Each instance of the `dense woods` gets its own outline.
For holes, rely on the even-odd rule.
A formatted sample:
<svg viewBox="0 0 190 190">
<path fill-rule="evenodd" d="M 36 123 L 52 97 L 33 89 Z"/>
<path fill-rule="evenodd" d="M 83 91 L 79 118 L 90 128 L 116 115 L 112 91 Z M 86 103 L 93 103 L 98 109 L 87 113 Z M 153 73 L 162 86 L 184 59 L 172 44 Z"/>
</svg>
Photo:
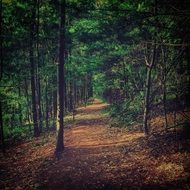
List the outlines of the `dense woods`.
<svg viewBox="0 0 190 190">
<path fill-rule="evenodd" d="M 51 131 L 57 134 L 56 146 L 55 151 L 56 155 L 64 151 L 64 130 L 67 116 L 74 123 L 77 110 L 80 106 L 87 106 L 95 97 L 109 104 L 106 110 L 110 118 L 110 126 L 143 132 L 147 136 L 159 131 L 178 130 L 178 128 L 189 127 L 190 85 L 190 2 L 186 0 L 132 0 L 125 1 L 119 0 L 62 0 L 56 1 L 48 0 L 44 1 L 40 0 L 1 0 L 0 35 L 0 52 L 1 56 L 0 73 L 0 140 L 2 152 L 6 151 L 9 146 L 18 142 L 40 136 Z"/>
</svg>

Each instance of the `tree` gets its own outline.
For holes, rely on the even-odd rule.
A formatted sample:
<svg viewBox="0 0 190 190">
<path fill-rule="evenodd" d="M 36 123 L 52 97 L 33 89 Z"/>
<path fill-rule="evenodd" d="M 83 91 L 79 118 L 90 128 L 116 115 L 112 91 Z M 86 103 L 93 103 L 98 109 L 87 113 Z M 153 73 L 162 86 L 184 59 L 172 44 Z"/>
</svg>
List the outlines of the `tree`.
<svg viewBox="0 0 190 190">
<path fill-rule="evenodd" d="M 155 40 L 153 47 L 152 58 L 150 63 L 147 62 L 147 71 L 145 87 L 145 102 L 144 109 L 143 122 L 143 126 L 145 134 L 148 134 L 149 133 L 148 120 L 148 115 L 150 111 L 150 96 L 151 80 L 151 74 L 153 67 L 155 63 L 156 53 L 156 42 Z"/>
<path fill-rule="evenodd" d="M 65 55 L 65 21 L 66 15 L 65 10 L 66 12 L 65 5 L 65 0 L 61 0 L 60 3 L 60 28 L 59 33 L 60 31 L 59 48 L 59 59 L 58 72 L 58 76 L 59 84 L 58 82 L 59 88 L 58 87 L 59 93 L 59 127 L 58 131 L 56 148 L 55 152 L 57 155 L 63 151 L 64 147 L 64 96 L 65 98 L 64 91 L 65 81 L 64 77 L 64 73 Z"/>
<path fill-rule="evenodd" d="M 3 47 L 2 32 L 3 27 L 2 26 L 2 0 L 1 0 L 0 9 L 0 81 L 1 81 L 3 73 Z M 3 120 L 2 107 L 2 101 L 0 97 L 0 139 L 2 150 L 4 153 L 5 151 L 4 136 Z"/>
<path fill-rule="evenodd" d="M 32 20 L 30 28 L 30 50 L 29 52 L 30 56 L 30 60 L 31 68 L 30 67 L 31 75 L 31 82 L 32 100 L 32 110 L 33 114 L 34 130 L 34 136 L 37 137 L 40 135 L 39 131 L 39 127 L 37 111 L 37 93 L 36 95 L 37 88 L 36 81 L 35 76 L 36 78 L 35 72 L 35 68 L 34 53 L 34 44 L 33 39 L 34 39 L 35 21 L 35 13 L 36 3 L 34 0 L 34 3 L 32 7 L 32 12 L 31 16 L 32 16 L 31 20 Z"/>
</svg>

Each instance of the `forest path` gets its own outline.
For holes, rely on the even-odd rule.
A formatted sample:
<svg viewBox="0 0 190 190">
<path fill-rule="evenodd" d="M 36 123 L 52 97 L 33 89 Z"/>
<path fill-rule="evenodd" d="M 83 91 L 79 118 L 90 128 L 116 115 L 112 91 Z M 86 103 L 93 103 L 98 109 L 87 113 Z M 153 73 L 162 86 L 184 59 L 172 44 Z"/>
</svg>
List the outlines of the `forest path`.
<svg viewBox="0 0 190 190">
<path fill-rule="evenodd" d="M 154 137 L 147 139 L 142 132 L 134 131 L 127 131 L 126 128 L 109 127 L 109 117 L 102 112 L 107 105 L 96 99 L 91 105 L 77 109 L 76 122 L 71 127 L 66 129 L 65 134 L 65 149 L 62 157 L 55 165 L 55 163 L 40 175 L 46 176 L 46 180 L 42 180 L 48 182 L 40 187 L 43 189 L 86 190 L 92 190 L 133 189 L 138 189 L 173 188 L 179 183 L 183 183 L 184 172 L 183 157 L 177 153 L 175 147 L 176 145 L 173 141 L 173 137 L 169 136 L 164 137 L 161 135 L 158 139 Z M 175 181 L 176 177 L 179 181 Z"/>
<path fill-rule="evenodd" d="M 55 146 L 55 132 L 47 133 L 41 137 L 32 139 L 32 140 L 8 149 L 5 158 L 0 154 L 0 189 L 42 189 L 46 190 L 50 189 L 55 190 L 88 190 L 147 189 L 190 189 L 188 181 L 190 175 L 189 168 L 190 163 L 185 163 L 190 159 L 189 141 L 176 141 L 175 133 L 159 134 L 153 136 L 145 137 L 143 133 L 136 131 L 128 131 L 124 128 L 109 127 L 109 117 L 102 112 L 107 105 L 96 99 L 90 106 L 78 108 L 75 122 L 69 122 L 65 129 L 65 147 L 63 155 L 59 160 L 55 158 L 54 154 Z M 189 149 L 179 149 L 180 144 L 185 142 Z"/>
<path fill-rule="evenodd" d="M 144 153 L 138 155 L 134 160 L 133 157 L 136 156 L 136 152 L 140 149 L 138 141 L 144 136 L 143 133 L 135 132 L 132 133 L 126 132 L 126 129 L 112 128 L 109 127 L 109 118 L 102 112 L 107 106 L 107 104 L 103 103 L 99 100 L 95 100 L 92 105 L 91 105 L 77 109 L 77 113 L 75 119 L 75 123 L 70 125 L 65 131 L 65 149 L 62 158 L 54 165 L 46 170 L 45 174 L 48 178 L 44 179 L 49 183 L 43 185 L 41 189 L 81 189 L 118 189 L 132 185 L 125 179 L 128 178 L 139 185 L 139 179 L 136 183 L 136 177 L 139 177 L 140 171 L 136 170 L 135 174 L 139 173 L 135 178 L 133 175 L 132 164 L 137 170 L 139 166 L 135 164 L 144 157 Z M 130 159 L 125 159 L 128 157 L 127 153 L 131 153 L 134 155 L 130 155 Z M 130 178 L 126 176 L 130 174 Z"/>
</svg>

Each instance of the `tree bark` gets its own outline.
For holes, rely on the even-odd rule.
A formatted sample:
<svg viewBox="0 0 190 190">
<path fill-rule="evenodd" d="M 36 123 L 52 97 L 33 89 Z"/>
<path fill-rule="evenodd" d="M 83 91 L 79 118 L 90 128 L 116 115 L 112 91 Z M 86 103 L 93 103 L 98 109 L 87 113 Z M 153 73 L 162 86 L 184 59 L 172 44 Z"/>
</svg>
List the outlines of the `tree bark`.
<svg viewBox="0 0 190 190">
<path fill-rule="evenodd" d="M 153 53 L 151 62 L 149 66 L 147 68 L 146 85 L 145 83 L 145 104 L 144 109 L 143 122 L 143 126 L 145 134 L 148 134 L 149 132 L 148 121 L 148 117 L 150 110 L 150 101 L 149 103 L 150 95 L 151 79 L 151 72 L 155 62 L 156 50 L 156 45 L 154 45 L 153 49 Z"/>
<path fill-rule="evenodd" d="M 2 26 L 2 0 L 1 0 L 0 9 L 0 80 L 2 80 L 3 70 L 3 46 L 2 31 L 3 27 Z M 5 153 L 5 149 L 4 136 L 3 119 L 2 112 L 2 101 L 0 97 L 0 140 L 2 152 Z"/>
<path fill-rule="evenodd" d="M 34 135 L 35 137 L 39 136 L 38 122 L 37 115 L 37 110 L 36 95 L 36 89 L 35 78 L 34 74 L 35 76 L 34 69 L 35 71 L 34 66 L 35 68 L 34 63 L 33 55 L 33 51 L 32 49 L 33 45 L 31 42 L 30 46 L 31 44 L 30 48 L 31 46 L 30 51 L 30 59 L 31 69 L 30 67 L 31 71 L 30 69 L 31 73 L 31 83 L 32 99 L 32 107 L 33 119 L 34 131 Z"/>
<path fill-rule="evenodd" d="M 144 103 L 145 103 L 144 109 L 143 122 L 143 126 L 145 134 L 148 135 L 149 132 L 148 119 L 149 114 L 150 110 L 150 96 L 151 80 L 151 75 L 152 69 L 155 63 L 156 55 L 157 46 L 156 48 L 157 37 L 157 33 L 156 31 L 157 27 L 155 30 L 154 37 L 153 35 L 154 39 L 153 46 L 152 58 L 150 63 L 151 64 L 147 63 L 147 71 L 145 91 L 145 99 Z M 157 0 L 155 0 L 154 11 L 154 15 L 156 16 L 157 14 Z M 158 22 L 157 17 L 156 17 L 155 22 L 155 26 L 156 26 Z"/>
<path fill-rule="evenodd" d="M 57 114 L 57 90 L 54 90 L 53 93 L 53 128 L 57 129 L 56 128 Z"/>
<path fill-rule="evenodd" d="M 87 79 L 88 81 L 87 75 L 86 73 L 84 80 L 85 84 L 84 85 L 84 98 L 85 108 L 87 106 L 88 96 L 88 83 Z"/>
<path fill-rule="evenodd" d="M 40 60 L 39 43 L 39 36 L 40 14 L 40 0 L 37 0 L 37 20 L 36 29 L 37 39 L 36 43 L 37 59 L 37 65 L 36 70 L 37 68 L 36 75 L 37 75 L 36 78 L 37 79 L 36 84 L 38 94 L 37 92 L 38 111 L 39 127 L 39 132 L 42 132 L 43 126 L 42 117 L 41 100 L 41 88 L 40 77 L 39 70 L 40 64 Z"/>
<path fill-rule="evenodd" d="M 63 152 L 64 146 L 64 88 L 65 84 L 64 73 L 65 55 L 65 0 L 61 0 L 60 3 L 60 25 L 60 29 L 59 48 L 59 66 L 58 70 L 59 78 L 59 126 L 57 138 L 56 148 L 55 152 L 58 157 L 59 153 Z"/>
<path fill-rule="evenodd" d="M 39 129 L 41 133 L 43 128 L 43 124 L 42 119 L 43 121 L 42 117 L 42 113 L 41 100 L 41 87 L 39 75 L 38 76 L 38 86 L 37 84 L 38 88 L 38 111 L 39 125 Z"/>
<path fill-rule="evenodd" d="M 2 9 L 3 11 L 2 6 L 2 0 L 1 0 L 0 9 L 0 81 L 2 79 L 3 71 L 3 36 L 2 38 L 3 31 L 2 33 L 3 28 L 3 24 L 2 20 L 3 22 L 2 15 Z"/>
<path fill-rule="evenodd" d="M 163 59 L 163 107 L 164 111 L 165 125 L 165 129 L 167 132 L 168 124 L 167 114 L 166 105 L 166 69 L 167 71 L 166 67 L 165 52 L 166 51 L 162 49 Z"/>
<path fill-rule="evenodd" d="M 186 57 L 187 61 L 188 75 L 188 93 L 187 102 L 187 106 L 190 106 L 190 97 L 189 99 L 190 95 L 190 47 L 188 47 L 190 46 L 186 47 Z"/>
<path fill-rule="evenodd" d="M 2 103 L 0 99 L 0 139 L 2 152 L 5 153 L 5 148 L 4 135 L 3 124 L 2 109 Z"/>
<path fill-rule="evenodd" d="M 123 87 L 124 91 L 124 98 L 127 98 L 127 80 L 126 67 L 126 59 L 124 56 L 124 59 L 122 63 L 123 71 L 123 79 L 124 83 Z"/>
<path fill-rule="evenodd" d="M 28 80 L 24 79 L 24 85 L 25 91 L 25 95 L 27 102 L 27 118 L 29 126 L 30 133 L 31 131 L 32 133 L 31 126 L 31 114 L 30 116 L 31 109 L 31 105 L 29 100 L 28 87 L 27 81 Z"/>
<path fill-rule="evenodd" d="M 22 107 L 20 101 L 19 102 L 19 123 L 21 127 L 23 124 L 22 120 L 23 118 L 22 111 Z M 20 87 L 21 89 L 20 85 L 21 85 L 19 81 L 18 88 L 19 97 L 21 97 L 21 90 Z"/>
<path fill-rule="evenodd" d="M 48 98 L 48 81 L 47 83 L 48 79 L 46 79 L 46 84 L 45 95 L 46 109 L 46 129 L 49 130 L 49 108 L 48 103 L 49 105 Z"/>
<path fill-rule="evenodd" d="M 34 45 L 33 41 L 34 37 L 34 27 L 35 11 L 35 4 L 32 11 L 33 11 L 32 17 L 32 21 L 30 29 L 31 30 L 30 33 L 30 52 L 29 50 L 30 64 L 31 79 L 31 83 L 32 99 L 32 107 L 33 117 L 34 133 L 34 137 L 38 137 L 39 135 L 38 120 L 37 111 L 37 107 L 36 92 L 36 88 L 35 71 L 34 54 Z"/>
<path fill-rule="evenodd" d="M 92 74 L 89 75 L 89 80 L 88 93 L 88 98 L 94 97 L 93 96 L 93 92 L 92 79 Z"/>
</svg>

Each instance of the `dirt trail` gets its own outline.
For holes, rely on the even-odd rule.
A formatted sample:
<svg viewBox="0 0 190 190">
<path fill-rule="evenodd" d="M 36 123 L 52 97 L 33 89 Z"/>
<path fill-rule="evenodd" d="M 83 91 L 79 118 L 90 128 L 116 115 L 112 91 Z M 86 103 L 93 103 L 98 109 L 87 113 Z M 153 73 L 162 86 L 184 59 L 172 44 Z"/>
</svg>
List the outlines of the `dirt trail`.
<svg viewBox="0 0 190 190">
<path fill-rule="evenodd" d="M 126 168 L 130 168 L 130 163 L 124 162 L 126 155 L 126 149 L 125 145 L 127 144 L 128 146 L 139 138 L 143 137 L 143 133 L 123 133 L 124 130 L 113 128 L 111 129 L 108 124 L 108 118 L 101 112 L 107 105 L 97 100 L 91 105 L 77 110 L 76 120 L 75 124 L 65 131 L 65 150 L 62 159 L 55 164 L 52 168 L 48 168 L 48 173 L 44 174 L 49 177 L 44 181 L 49 181 L 50 178 L 52 183 L 48 183 L 43 186 L 43 189 L 117 189 L 122 187 L 125 178 L 127 174 L 125 170 Z M 134 160 L 133 164 L 135 164 Z"/>
<path fill-rule="evenodd" d="M 130 132 L 125 129 L 113 128 L 109 128 L 109 118 L 101 112 L 107 105 L 97 100 L 93 104 L 86 107 L 78 108 L 75 123 L 70 123 L 65 130 L 65 149 L 62 157 L 58 161 L 54 156 L 55 134 L 51 133 L 50 135 L 20 145 L 9 150 L 7 154 L 8 159 L 2 159 L 0 163 L 3 167 L 2 179 L 7 182 L 0 181 L 0 186 L 9 189 L 24 189 L 81 190 L 85 190 L 140 189 L 189 189 L 188 179 L 190 176 L 187 161 L 190 157 L 189 149 L 179 150 L 179 143 L 184 143 L 176 141 L 176 137 L 174 133 L 163 134 L 159 134 L 155 136 L 145 137 L 143 133 L 137 132 Z"/>
<path fill-rule="evenodd" d="M 166 189 L 177 187 L 186 180 L 187 175 L 184 170 L 183 160 L 183 156 L 178 153 L 174 148 L 172 151 L 168 145 L 173 143 L 173 137 L 170 137 L 171 141 L 165 142 L 167 150 L 165 146 L 159 147 L 163 142 L 153 138 L 147 140 L 141 132 L 128 132 L 126 129 L 110 128 L 108 124 L 108 118 L 101 112 L 107 105 L 97 100 L 92 105 L 78 109 L 76 119 L 75 125 L 66 130 L 65 137 L 66 142 L 65 145 L 66 147 L 62 159 L 59 161 L 45 172 L 46 181 L 51 181 L 50 183 L 44 184 L 43 189 L 68 189 L 79 190 L 86 189 L 90 190 L 99 189 L 150 189 L 161 188 Z M 158 150 L 153 150 L 157 144 Z"/>
</svg>

